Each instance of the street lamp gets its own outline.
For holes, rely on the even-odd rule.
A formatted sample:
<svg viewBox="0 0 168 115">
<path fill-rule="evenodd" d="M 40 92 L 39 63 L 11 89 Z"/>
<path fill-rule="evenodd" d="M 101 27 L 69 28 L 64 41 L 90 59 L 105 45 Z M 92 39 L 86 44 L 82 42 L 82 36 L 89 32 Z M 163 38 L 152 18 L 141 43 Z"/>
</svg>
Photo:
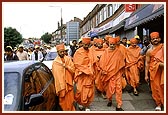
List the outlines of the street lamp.
<svg viewBox="0 0 168 115">
<path fill-rule="evenodd" d="M 61 9 L 61 24 L 60 31 L 61 39 L 63 39 L 62 28 L 63 30 L 63 25 L 62 12 L 62 7 L 60 6 L 48 6 L 51 7 L 60 7 Z"/>
</svg>

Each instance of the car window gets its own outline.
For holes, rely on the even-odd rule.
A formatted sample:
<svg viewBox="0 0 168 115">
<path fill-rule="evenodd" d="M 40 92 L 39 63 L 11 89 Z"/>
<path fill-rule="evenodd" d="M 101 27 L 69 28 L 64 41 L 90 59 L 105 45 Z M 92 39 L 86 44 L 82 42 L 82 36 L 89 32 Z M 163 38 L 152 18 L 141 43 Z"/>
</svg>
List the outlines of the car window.
<svg viewBox="0 0 168 115">
<path fill-rule="evenodd" d="M 49 52 L 46 56 L 46 60 L 54 60 L 56 58 L 57 54 L 57 52 Z"/>
<path fill-rule="evenodd" d="M 7 111 L 14 110 L 18 110 L 19 104 L 21 97 L 21 83 L 20 74 L 16 72 L 11 73 L 13 72 L 8 73 L 10 72 L 4 72 L 4 110 Z"/>
<path fill-rule="evenodd" d="M 25 74 L 29 75 L 30 76 L 25 79 L 24 87 L 24 91 L 23 92 L 25 103 L 28 102 L 31 94 L 36 94 L 41 92 L 46 84 L 50 81 L 51 78 L 53 78 L 52 72 L 48 69 L 48 67 L 41 63 L 37 63 L 39 64 L 34 65 L 32 70 L 32 67 L 28 69 L 27 69 Z M 55 98 L 56 96 L 55 90 L 54 79 L 52 82 L 44 92 L 42 95 L 44 96 L 44 103 L 40 104 L 41 105 L 34 106 L 27 108 L 24 109 L 28 110 L 32 110 L 30 111 L 36 110 L 40 111 L 45 110 L 54 110 L 54 109 L 56 102 Z M 31 71 L 33 72 L 30 72 Z"/>
</svg>

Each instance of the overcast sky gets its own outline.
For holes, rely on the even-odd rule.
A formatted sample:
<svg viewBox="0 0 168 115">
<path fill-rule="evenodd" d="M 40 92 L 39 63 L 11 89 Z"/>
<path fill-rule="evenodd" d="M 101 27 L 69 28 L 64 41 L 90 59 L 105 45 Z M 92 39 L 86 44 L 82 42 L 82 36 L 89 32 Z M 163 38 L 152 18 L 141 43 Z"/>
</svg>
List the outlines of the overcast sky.
<svg viewBox="0 0 168 115">
<path fill-rule="evenodd" d="M 61 15 L 61 9 L 62 7 L 62 12 L 63 22 L 64 24 L 72 19 L 74 19 L 74 17 L 77 17 L 83 20 L 84 16 L 85 18 L 89 12 L 93 9 L 96 4 L 97 3 L 91 2 L 92 3 L 85 2 L 87 3 L 77 2 L 79 3 L 75 2 L 64 2 L 60 3 L 56 2 L 30 2 L 3 2 L 2 5 L 2 15 L 3 27 L 11 27 L 15 28 L 22 34 L 24 38 L 35 37 L 36 37 L 40 38 L 41 36 L 42 35 L 47 32 L 51 33 L 55 31 L 57 28 L 58 20 L 60 23 Z M 50 6 L 55 6 L 53 7 Z"/>
</svg>

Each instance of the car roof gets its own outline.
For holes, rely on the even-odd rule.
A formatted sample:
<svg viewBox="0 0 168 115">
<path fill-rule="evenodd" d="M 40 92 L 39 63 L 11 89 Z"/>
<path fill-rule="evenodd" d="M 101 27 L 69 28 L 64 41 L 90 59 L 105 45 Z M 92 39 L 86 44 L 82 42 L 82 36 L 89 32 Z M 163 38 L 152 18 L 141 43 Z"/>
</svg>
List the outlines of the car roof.
<svg viewBox="0 0 168 115">
<path fill-rule="evenodd" d="M 5 62 L 4 65 L 4 72 L 17 72 L 21 73 L 29 66 L 33 64 L 38 62 L 39 61 L 26 60 L 24 61 L 17 61 Z"/>
</svg>

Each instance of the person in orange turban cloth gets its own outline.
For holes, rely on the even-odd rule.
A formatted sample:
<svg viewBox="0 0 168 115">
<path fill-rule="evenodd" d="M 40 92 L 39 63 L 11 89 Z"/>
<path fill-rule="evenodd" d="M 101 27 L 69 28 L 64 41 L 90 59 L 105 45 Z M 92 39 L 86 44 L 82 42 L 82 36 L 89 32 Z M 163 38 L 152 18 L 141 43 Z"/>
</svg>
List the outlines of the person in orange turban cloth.
<svg viewBox="0 0 168 115">
<path fill-rule="evenodd" d="M 106 48 L 100 59 L 99 64 L 99 66 L 101 70 L 101 80 L 103 84 L 103 89 L 106 93 L 106 96 L 108 99 L 109 100 L 107 106 L 112 106 L 112 97 L 115 93 L 116 97 L 117 104 L 116 108 L 116 111 L 123 111 L 122 107 L 121 109 L 122 103 L 122 69 L 123 69 L 125 65 L 124 60 L 124 58 L 121 52 L 117 47 L 116 49 L 117 40 L 114 38 L 110 37 L 109 40 L 109 48 Z"/>
<path fill-rule="evenodd" d="M 94 52 L 96 47 L 97 47 L 97 42 L 96 42 L 98 38 L 94 38 L 92 42 L 91 40 L 91 45 L 90 49 L 93 53 Z"/>
<path fill-rule="evenodd" d="M 108 48 L 109 43 L 108 42 L 109 38 L 113 36 L 109 35 L 106 35 L 104 41 L 103 47 L 106 48 Z"/>
<path fill-rule="evenodd" d="M 120 36 L 119 36 L 115 37 L 115 38 L 117 42 L 117 45 L 116 46 L 121 52 L 124 57 L 124 62 L 126 62 L 126 47 L 122 44 L 121 44 L 120 40 Z M 127 84 L 126 80 L 125 76 L 126 78 L 125 73 L 125 69 L 123 69 L 123 72 L 122 77 L 123 75 L 122 80 L 122 88 L 124 89 L 125 88 Z"/>
<path fill-rule="evenodd" d="M 97 46 L 94 51 L 93 53 L 94 57 L 94 66 L 93 64 L 95 73 L 94 75 L 95 81 L 95 86 L 99 94 L 100 93 L 104 99 L 105 97 L 106 99 L 105 94 L 103 91 L 103 85 L 100 78 L 101 78 L 101 74 L 100 69 L 98 63 L 101 57 L 105 50 L 105 48 L 103 48 L 103 40 L 104 39 L 100 38 L 96 40 Z"/>
<path fill-rule="evenodd" d="M 91 38 L 87 37 L 83 38 L 82 39 L 83 46 L 76 51 L 74 55 L 73 60 L 75 67 L 75 73 L 74 80 L 76 84 L 76 88 L 75 99 L 76 101 L 79 105 L 79 109 L 84 109 L 88 111 L 89 109 L 90 111 L 89 106 L 92 101 L 93 101 L 94 97 L 94 77 L 93 60 L 93 55 L 91 50 L 89 49 Z"/>
<path fill-rule="evenodd" d="M 64 50 L 65 52 L 65 47 L 63 43 L 62 44 L 56 45 L 56 47 L 58 55 L 54 60 L 52 64 L 52 72 L 54 77 L 56 93 L 59 98 L 59 103 L 63 111 L 75 111 L 74 102 L 74 90 L 73 86 L 74 86 L 73 82 L 73 78 L 75 70 L 74 64 L 73 63 L 70 57 L 66 56 L 65 57 Z"/>
<path fill-rule="evenodd" d="M 156 105 L 155 111 L 161 111 L 163 106 L 164 106 L 164 47 L 163 43 L 160 43 L 161 39 L 158 32 L 153 32 L 150 34 L 151 40 L 151 44 L 152 42 L 153 47 L 148 50 L 146 54 L 146 61 L 145 66 L 146 64 L 145 73 L 145 79 L 147 82 L 149 81 L 148 72 L 150 73 L 150 83 L 152 92 L 152 96 L 155 101 Z"/>
<path fill-rule="evenodd" d="M 141 70 L 142 70 L 144 66 L 144 63 L 143 56 L 140 55 L 141 48 L 137 45 L 137 41 L 136 38 L 132 38 L 130 39 L 131 45 L 127 48 L 126 55 L 126 76 L 128 83 L 132 86 L 133 90 L 133 94 L 136 96 L 138 96 L 139 92 L 138 94 L 137 88 L 139 85 L 140 75 L 139 77 L 140 71 Z"/>
</svg>

